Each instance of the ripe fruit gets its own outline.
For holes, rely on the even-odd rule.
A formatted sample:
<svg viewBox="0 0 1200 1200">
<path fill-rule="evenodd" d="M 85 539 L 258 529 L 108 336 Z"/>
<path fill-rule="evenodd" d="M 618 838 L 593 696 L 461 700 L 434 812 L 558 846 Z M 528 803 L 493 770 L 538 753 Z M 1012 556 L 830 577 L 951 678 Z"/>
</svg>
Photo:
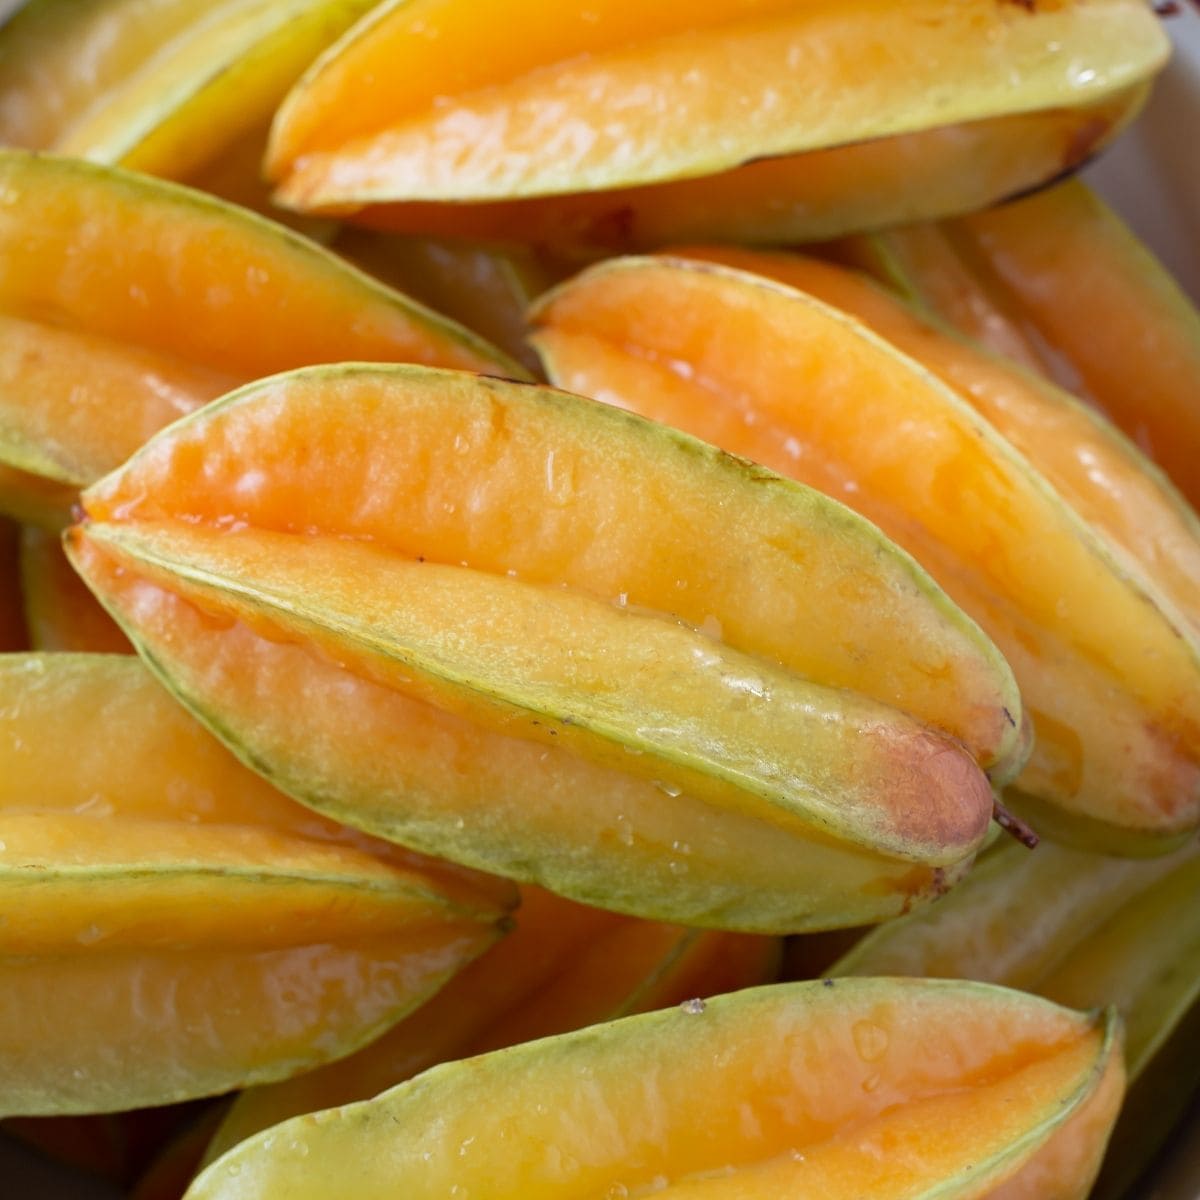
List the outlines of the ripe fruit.
<svg viewBox="0 0 1200 1200">
<path fill-rule="evenodd" d="M 993 799 L 980 765 L 1003 779 L 1017 769 L 1025 750 L 1016 690 L 999 654 L 909 559 L 853 514 L 812 492 L 677 433 L 575 396 L 485 378 L 412 367 L 345 366 L 283 375 L 237 392 L 168 430 L 84 496 L 85 521 L 70 533 L 71 558 L 146 656 L 193 712 L 291 794 L 342 819 L 417 848 L 639 916 L 768 932 L 878 919 L 948 886 L 982 841 Z"/>
</svg>

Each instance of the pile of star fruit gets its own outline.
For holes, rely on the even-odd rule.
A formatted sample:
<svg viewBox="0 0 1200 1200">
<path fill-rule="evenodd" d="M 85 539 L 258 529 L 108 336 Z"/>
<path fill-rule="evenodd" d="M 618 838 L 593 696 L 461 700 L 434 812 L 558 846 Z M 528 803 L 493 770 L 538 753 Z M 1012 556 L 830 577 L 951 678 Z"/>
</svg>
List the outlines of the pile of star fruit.
<svg viewBox="0 0 1200 1200">
<path fill-rule="evenodd" d="M 573 6 L 539 0 L 27 0 L 0 30 L 0 817 L 0 1112 L 6 1132 L 112 1179 L 136 1200 L 599 1198 L 1074 1198 L 1130 1195 L 1200 1079 L 1200 317 L 1163 270 L 1073 173 L 1134 121 L 1169 53 L 1161 21 L 1142 0 L 592 0 Z"/>
</svg>

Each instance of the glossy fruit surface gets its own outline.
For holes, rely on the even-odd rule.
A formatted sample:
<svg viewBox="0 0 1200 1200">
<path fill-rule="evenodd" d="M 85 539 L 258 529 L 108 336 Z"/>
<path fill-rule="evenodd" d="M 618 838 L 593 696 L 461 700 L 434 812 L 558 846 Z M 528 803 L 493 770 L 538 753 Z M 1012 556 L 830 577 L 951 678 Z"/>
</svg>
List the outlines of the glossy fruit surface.
<svg viewBox="0 0 1200 1200">
<path fill-rule="evenodd" d="M 496 938 L 505 903 L 492 884 L 438 868 L 315 818 L 240 766 L 172 702 L 135 659 L 118 655 L 8 655 L 0 659 L 0 885 L 9 917 L 0 936 L 0 1112 L 11 1116 L 115 1111 L 217 1093 L 252 1080 L 274 1079 L 354 1049 L 419 1002 Z"/>
<path fill-rule="evenodd" d="M 1015 689 L 1000 656 L 909 559 L 840 505 L 674 432 L 565 393 L 427 369 L 343 367 L 286 375 L 238 392 L 173 428 L 86 496 L 87 521 L 72 533 L 72 559 L 183 700 L 293 795 L 407 844 L 639 915 L 770 931 L 892 909 L 944 885 L 981 841 L 992 801 L 977 762 L 1002 775 L 1024 754 Z M 295 671 L 310 702 L 300 714 L 283 701 Z"/>
<path fill-rule="evenodd" d="M 362 1200 L 394 1195 L 398 1179 L 413 1199 L 448 1195 L 453 1185 L 470 1195 L 566 1198 L 657 1191 L 690 1199 L 797 1195 L 898 1197 L 1085 1196 L 1121 1090 L 1118 1038 L 1112 1025 L 1016 993 L 970 984 L 891 980 L 841 980 L 746 991 L 698 1006 L 637 1017 L 434 1069 L 376 1099 L 290 1122 L 248 1141 L 212 1165 L 188 1191 L 190 1200 L 333 1196 L 349 1186 Z M 1037 1194 L 1022 1184 L 1021 1170 L 1039 1173 Z"/>
</svg>

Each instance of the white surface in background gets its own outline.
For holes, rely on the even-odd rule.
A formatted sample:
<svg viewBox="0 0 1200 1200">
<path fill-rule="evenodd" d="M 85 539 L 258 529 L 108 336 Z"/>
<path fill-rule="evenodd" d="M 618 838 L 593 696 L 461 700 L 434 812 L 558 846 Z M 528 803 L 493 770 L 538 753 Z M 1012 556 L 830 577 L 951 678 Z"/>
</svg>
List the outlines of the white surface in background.
<svg viewBox="0 0 1200 1200">
<path fill-rule="evenodd" d="M 1178 14 L 1164 19 L 1177 48 L 1173 60 L 1156 84 L 1148 107 L 1130 131 L 1085 174 L 1164 261 L 1196 301 L 1200 304 L 1200 9 L 1182 0 Z"/>
</svg>

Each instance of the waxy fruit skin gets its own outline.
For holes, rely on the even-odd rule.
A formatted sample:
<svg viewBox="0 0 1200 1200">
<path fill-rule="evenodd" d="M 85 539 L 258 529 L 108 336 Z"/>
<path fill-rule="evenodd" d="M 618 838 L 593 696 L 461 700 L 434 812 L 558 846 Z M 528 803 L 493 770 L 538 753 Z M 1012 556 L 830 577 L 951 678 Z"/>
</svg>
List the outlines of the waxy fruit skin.
<svg viewBox="0 0 1200 1200">
<path fill-rule="evenodd" d="M 778 976 L 780 939 L 694 929 L 640 920 L 576 904 L 534 887 L 525 887 L 512 933 L 460 973 L 430 1002 L 356 1054 L 290 1080 L 243 1091 L 230 1108 L 205 1155 L 206 1164 L 250 1136 L 289 1117 L 370 1098 L 436 1064 L 703 997 L 763 984 Z"/>
<path fill-rule="evenodd" d="M 1177 845 L 1200 821 L 1200 647 L 1191 580 L 1164 586 L 1074 510 L 1029 460 L 941 381 L 850 317 L 777 282 L 707 262 L 629 258 L 601 263 L 543 297 L 534 308 L 535 342 L 555 383 L 687 430 L 841 498 L 907 548 L 994 639 L 1012 665 L 1036 734 L 1030 758 L 1018 778 L 1000 780 L 1037 830 L 1117 853 L 1158 853 Z M 1158 508 L 1195 558 L 1192 524 L 1158 499 Z"/>
<path fill-rule="evenodd" d="M 414 361 L 522 377 L 523 368 L 462 327 L 371 279 L 324 249 L 286 228 L 196 191 L 132 173 L 55 156 L 0 149 L 0 505 L 21 519 L 61 526 L 76 492 L 120 464 L 158 429 L 240 384 L 289 367 L 340 360 Z"/>
<path fill-rule="evenodd" d="M 181 710 L 133 657 L 58 653 L 0 655 L 0 897 L 6 917 L 0 938 L 0 1116 L 96 1113 L 167 1104 L 280 1078 L 354 1050 L 412 1009 L 497 938 L 513 896 L 494 882 L 420 859 L 322 820 L 278 793 L 242 766 Z"/>
<path fill-rule="evenodd" d="M 678 433 L 596 403 L 547 389 L 425 368 L 349 365 L 283 375 L 239 391 L 167 431 L 84 498 L 85 520 L 68 537 L 72 559 L 160 676 L 219 736 L 296 798 L 402 843 L 634 915 L 766 932 L 879 919 L 949 885 L 982 842 L 993 797 L 979 766 L 1001 775 L 1017 768 L 1025 751 L 1017 693 L 1000 655 L 904 554 L 838 504 Z"/>
<path fill-rule="evenodd" d="M 306 1200 L 352 1194 L 362 1200 L 394 1196 L 399 1185 L 410 1200 L 456 1195 L 486 1199 L 561 1200 L 617 1194 L 744 1200 L 790 1195 L 957 1200 L 991 1197 L 1084 1200 L 1123 1090 L 1118 1019 L 1071 1012 L 1032 997 L 983 985 L 944 981 L 846 979 L 761 988 L 622 1020 L 435 1068 L 369 1101 L 290 1120 L 243 1143 L 199 1175 L 187 1200 L 257 1200 L 280 1195 Z"/>
<path fill-rule="evenodd" d="M 1169 43 L 1150 13 L 1136 0 L 1076 0 L 1034 7 L 983 0 L 911 0 L 903 5 L 871 0 L 795 4 L 792 0 L 709 0 L 635 7 L 610 0 L 580 10 L 538 0 L 391 1 L 371 13 L 314 64 L 281 107 L 273 127 L 266 167 L 288 205 L 312 207 L 403 201 L 481 201 L 595 191 L 710 175 L 755 160 L 819 150 L 1003 115 L 1073 107 L 1128 89 L 1150 78 L 1165 61 Z"/>
<path fill-rule="evenodd" d="M 373 0 L 167 0 L 151 5 L 135 0 L 31 0 L 0 28 L 0 142 L 82 158 L 182 181 L 224 155 L 246 134 L 266 127 L 279 100 L 316 55 L 370 8 Z"/>
</svg>

